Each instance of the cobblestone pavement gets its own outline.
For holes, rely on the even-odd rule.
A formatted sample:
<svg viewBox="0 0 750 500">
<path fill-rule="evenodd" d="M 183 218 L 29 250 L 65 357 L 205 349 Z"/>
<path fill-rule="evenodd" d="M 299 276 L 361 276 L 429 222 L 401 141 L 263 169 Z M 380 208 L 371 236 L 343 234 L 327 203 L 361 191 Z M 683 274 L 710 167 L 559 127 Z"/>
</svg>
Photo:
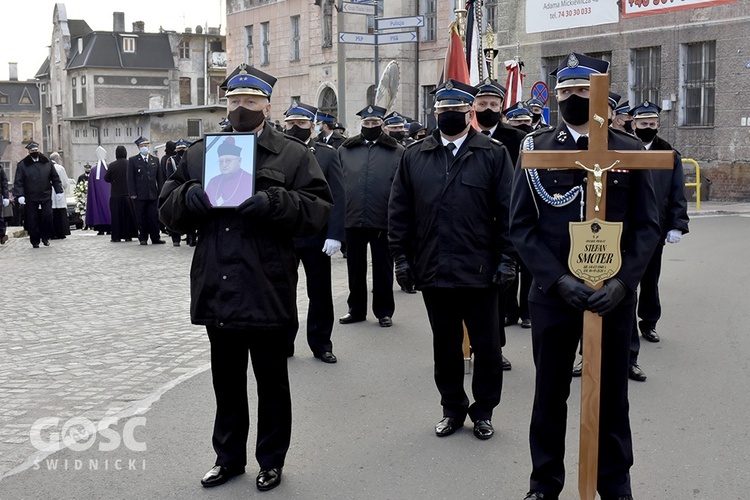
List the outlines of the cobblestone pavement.
<svg viewBox="0 0 750 500">
<path fill-rule="evenodd" d="M 147 405 L 152 395 L 208 368 L 209 355 L 205 329 L 189 322 L 189 270 L 193 249 L 184 245 L 139 246 L 137 242 L 115 244 L 91 231 L 74 231 L 64 240 L 54 240 L 49 247 L 33 249 L 27 238 L 12 238 L 0 248 L 0 274 L 5 285 L 1 291 L 0 313 L 0 479 L 38 451 L 29 439 L 33 424 L 43 418 L 58 418 L 59 425 L 44 432 L 65 431 L 65 423 L 74 417 L 82 417 L 96 423 L 107 417 L 121 415 Z M 346 262 L 339 253 L 333 260 L 333 281 L 334 299 L 347 292 Z M 298 306 L 302 325 L 307 307 L 304 274 L 301 270 Z M 305 335 L 300 335 L 297 342 L 304 342 Z M 9 228 L 9 235 L 19 228 Z"/>
</svg>

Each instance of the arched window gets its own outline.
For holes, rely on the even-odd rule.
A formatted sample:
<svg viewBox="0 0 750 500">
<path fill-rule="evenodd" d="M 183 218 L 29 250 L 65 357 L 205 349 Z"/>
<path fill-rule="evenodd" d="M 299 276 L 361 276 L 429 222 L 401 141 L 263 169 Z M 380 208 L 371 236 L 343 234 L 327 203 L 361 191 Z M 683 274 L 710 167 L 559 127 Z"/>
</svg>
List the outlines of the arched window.
<svg viewBox="0 0 750 500">
<path fill-rule="evenodd" d="M 335 93 L 333 89 L 329 87 L 325 87 L 321 93 L 319 101 L 318 110 L 327 113 L 334 116 L 338 116 L 338 111 L 337 98 Z"/>
</svg>

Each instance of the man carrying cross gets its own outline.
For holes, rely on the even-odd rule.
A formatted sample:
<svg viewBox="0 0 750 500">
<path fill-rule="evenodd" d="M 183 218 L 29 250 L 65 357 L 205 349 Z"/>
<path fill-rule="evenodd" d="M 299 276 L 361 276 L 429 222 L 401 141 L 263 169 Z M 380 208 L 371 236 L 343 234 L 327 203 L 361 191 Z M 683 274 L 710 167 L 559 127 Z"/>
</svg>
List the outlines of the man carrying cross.
<svg viewBox="0 0 750 500">
<path fill-rule="evenodd" d="M 528 302 L 532 325 L 533 354 L 536 367 L 535 397 L 530 428 L 530 444 L 533 468 L 526 500 L 557 499 L 563 488 L 567 400 L 570 390 L 572 364 L 584 324 L 584 315 L 601 316 L 601 381 L 598 435 L 598 464 L 594 453 L 595 486 L 603 500 L 632 500 L 629 471 L 633 461 L 627 390 L 629 349 L 636 287 L 659 236 L 655 198 L 648 171 L 620 165 L 606 157 L 594 165 L 590 151 L 583 151 L 578 158 L 556 152 L 555 168 L 541 169 L 522 168 L 535 157 L 523 153 L 515 172 L 512 191 L 510 236 L 521 258 L 534 276 Z M 556 93 L 562 121 L 557 127 L 539 130 L 526 137 L 523 151 L 535 150 L 572 151 L 589 149 L 589 132 L 608 143 L 609 153 L 619 153 L 629 158 L 624 150 L 643 150 L 642 144 L 630 135 L 606 128 L 606 103 L 602 115 L 594 114 L 595 122 L 590 122 L 589 97 L 591 75 L 607 73 L 609 62 L 573 53 L 552 73 L 557 78 Z M 595 204 L 598 212 L 600 201 L 607 220 L 623 223 L 618 250 L 621 255 L 621 267 L 596 290 L 573 275 L 569 263 L 571 240 L 568 225 L 589 219 L 586 209 Z M 596 196 L 587 194 L 587 183 L 597 184 Z M 576 159 L 578 166 L 600 173 L 591 181 L 585 169 L 576 168 Z M 589 372 L 584 367 L 584 380 Z"/>
</svg>

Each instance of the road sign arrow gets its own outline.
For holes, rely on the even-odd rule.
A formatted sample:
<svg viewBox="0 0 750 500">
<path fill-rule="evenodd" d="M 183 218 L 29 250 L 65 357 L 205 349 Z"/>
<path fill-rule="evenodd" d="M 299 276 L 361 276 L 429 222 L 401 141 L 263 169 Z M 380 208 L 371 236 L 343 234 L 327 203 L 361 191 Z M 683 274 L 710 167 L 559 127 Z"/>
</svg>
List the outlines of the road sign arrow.
<svg viewBox="0 0 750 500">
<path fill-rule="evenodd" d="M 417 27 L 424 27 L 424 16 L 413 16 L 411 17 L 405 17 L 391 18 L 377 19 L 377 30 L 386 29 L 399 29 Z"/>
<path fill-rule="evenodd" d="M 372 34 L 360 33 L 355 33 L 341 32 L 339 35 L 339 41 L 342 43 L 352 44 L 373 45 L 377 45 L 376 35 Z"/>
<path fill-rule="evenodd" d="M 396 33 L 385 33 L 377 35 L 377 44 L 380 45 L 400 43 L 417 42 L 417 32 L 398 32 Z"/>
<path fill-rule="evenodd" d="M 349 2 L 342 2 L 341 12 L 351 14 L 371 15 L 375 15 L 375 4 L 368 4 Z"/>
</svg>

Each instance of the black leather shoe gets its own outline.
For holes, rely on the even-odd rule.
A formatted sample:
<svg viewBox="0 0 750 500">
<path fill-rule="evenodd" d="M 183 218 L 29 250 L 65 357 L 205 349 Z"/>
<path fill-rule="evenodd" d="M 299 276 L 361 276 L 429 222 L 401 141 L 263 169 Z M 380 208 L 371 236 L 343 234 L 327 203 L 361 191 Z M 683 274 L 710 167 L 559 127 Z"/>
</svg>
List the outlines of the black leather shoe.
<svg viewBox="0 0 750 500">
<path fill-rule="evenodd" d="M 582 375 L 582 361 L 580 361 L 573 367 L 572 372 L 572 376 L 575 377 L 581 377 Z"/>
<path fill-rule="evenodd" d="M 35 248 L 39 248 L 39 244 L 32 244 L 32 247 Z"/>
<path fill-rule="evenodd" d="M 647 377 L 644 371 L 643 371 L 638 364 L 634 364 L 629 366 L 628 372 L 628 376 L 631 380 L 640 381 L 646 381 Z"/>
<path fill-rule="evenodd" d="M 510 371 L 512 368 L 511 362 L 503 355 L 501 353 L 502 361 L 502 370 L 505 371 Z"/>
<path fill-rule="evenodd" d="M 43 245 L 46 246 L 50 246 L 50 244 L 49 240 L 42 240 Z"/>
<path fill-rule="evenodd" d="M 359 316 L 354 316 L 350 313 L 348 313 L 340 318 L 339 319 L 339 323 L 342 324 L 348 324 L 360 322 L 366 321 L 364 316 L 361 317 Z"/>
<path fill-rule="evenodd" d="M 280 485 L 282 473 L 282 468 L 272 468 L 270 469 L 261 469 L 256 479 L 256 485 L 259 491 L 264 491 L 270 490 Z"/>
<path fill-rule="evenodd" d="M 642 337 L 646 340 L 653 343 L 657 343 L 661 340 L 655 329 L 652 328 L 647 330 L 642 330 L 641 333 Z"/>
<path fill-rule="evenodd" d="M 521 325 L 522 328 L 526 329 L 530 329 L 532 325 L 530 319 L 523 319 Z"/>
<path fill-rule="evenodd" d="M 383 317 L 378 319 L 379 325 L 382 327 L 391 327 L 393 324 L 391 317 L 385 316 Z"/>
<path fill-rule="evenodd" d="M 149 243 L 145 240 L 141 240 L 140 243 L 140 245 L 146 245 Z"/>
<path fill-rule="evenodd" d="M 484 420 L 478 420 L 474 423 L 474 427 L 473 431 L 475 436 L 479 439 L 484 440 L 490 439 L 494 434 L 494 428 L 489 418 Z"/>
<path fill-rule="evenodd" d="M 337 362 L 337 357 L 331 352 L 321 352 L 323 353 L 314 354 L 314 358 L 315 357 L 321 360 L 322 362 L 332 364 Z"/>
<path fill-rule="evenodd" d="M 438 437 L 444 437 L 448 436 L 452 434 L 459 428 L 463 427 L 463 421 L 459 422 L 456 418 L 450 417 L 445 417 L 435 425 L 435 432 Z"/>
<path fill-rule="evenodd" d="M 152 244 L 164 244 L 167 242 L 164 240 L 159 239 L 155 241 L 152 241 Z"/>
<path fill-rule="evenodd" d="M 518 318 L 505 317 L 505 321 L 504 324 L 505 326 L 509 326 L 516 325 L 518 322 Z"/>
<path fill-rule="evenodd" d="M 558 497 L 556 496 L 547 495 L 539 492 L 533 491 L 529 491 L 524 499 L 525 500 L 558 500 Z"/>
<path fill-rule="evenodd" d="M 230 468 L 223 466 L 216 465 L 206 473 L 201 480 L 201 484 L 205 487 L 211 487 L 220 485 L 225 483 L 232 478 L 238 475 L 244 474 L 245 470 L 244 467 L 239 469 Z"/>
</svg>

